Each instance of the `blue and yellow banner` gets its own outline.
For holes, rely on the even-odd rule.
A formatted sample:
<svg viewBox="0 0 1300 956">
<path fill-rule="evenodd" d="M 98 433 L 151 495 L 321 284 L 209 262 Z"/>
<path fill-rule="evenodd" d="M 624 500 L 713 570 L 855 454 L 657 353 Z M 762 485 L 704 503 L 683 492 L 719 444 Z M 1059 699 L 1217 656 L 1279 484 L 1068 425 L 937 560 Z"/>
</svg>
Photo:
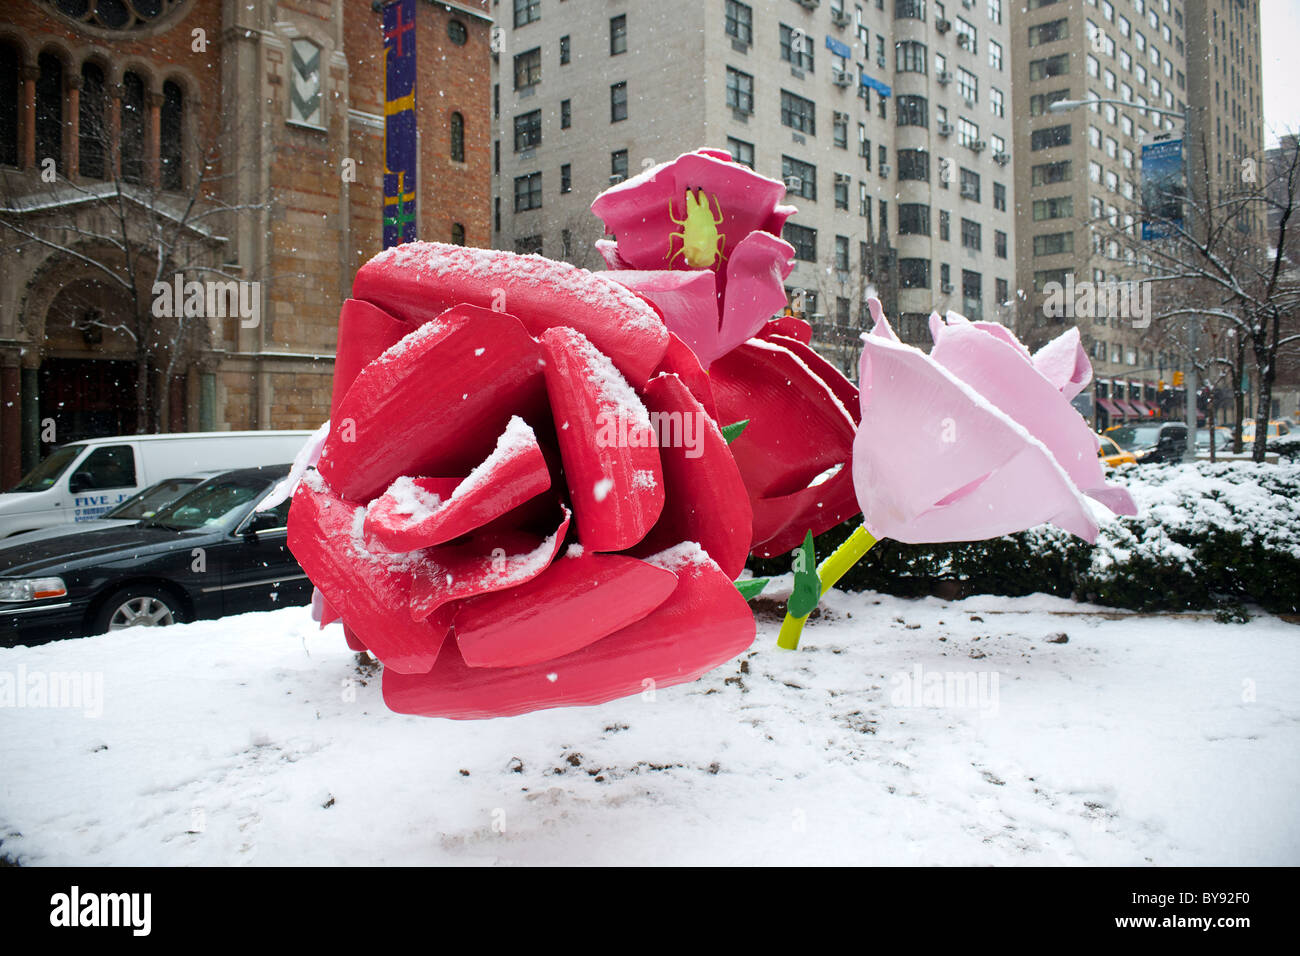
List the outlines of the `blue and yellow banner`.
<svg viewBox="0 0 1300 956">
<path fill-rule="evenodd" d="M 387 248 L 416 239 L 416 200 L 417 134 L 415 105 L 416 85 L 415 0 L 394 0 L 383 8 L 383 25 L 385 76 L 385 157 L 383 215 L 383 247 Z"/>
</svg>

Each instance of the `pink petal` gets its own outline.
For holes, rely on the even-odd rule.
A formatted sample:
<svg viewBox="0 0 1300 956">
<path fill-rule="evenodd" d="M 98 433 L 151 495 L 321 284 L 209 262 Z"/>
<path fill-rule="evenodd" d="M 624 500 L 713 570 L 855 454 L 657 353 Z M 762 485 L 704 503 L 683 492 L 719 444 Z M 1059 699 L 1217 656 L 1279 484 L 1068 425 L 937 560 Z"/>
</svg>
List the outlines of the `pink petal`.
<svg viewBox="0 0 1300 956">
<path fill-rule="evenodd" d="M 1106 491 L 1095 434 L 1057 386 L 1038 371 L 1016 340 L 1009 341 L 996 331 L 991 332 L 980 323 L 932 324 L 935 343 L 929 357 L 1025 429 L 1047 448 L 1077 487 L 1091 496 L 1104 500 L 1093 491 L 1122 504 L 1126 495 Z"/>
<path fill-rule="evenodd" d="M 1033 356 L 1034 367 L 1059 390 L 1068 401 L 1079 394 L 1092 378 L 1092 367 L 1086 352 L 1082 345 L 1078 328 L 1072 327 L 1039 349 Z"/>
<path fill-rule="evenodd" d="M 523 667 L 565 656 L 642 619 L 666 600 L 676 587 L 676 576 L 671 572 L 636 559 L 618 555 L 584 553 L 562 557 L 534 579 L 515 588 L 467 600 L 461 606 L 455 618 L 456 643 L 466 664 L 471 667 Z"/>
<path fill-rule="evenodd" d="M 720 337 L 716 347 L 719 356 L 757 334 L 771 318 L 783 309 L 787 301 L 784 284 L 792 269 L 794 250 L 786 241 L 764 232 L 754 232 L 742 239 L 732 252 L 726 266 L 727 282 L 723 305 Z M 701 361 L 707 369 L 715 356 L 701 355 Z"/>
<path fill-rule="evenodd" d="M 549 488 L 551 481 L 546 462 L 533 431 L 519 417 L 513 417 L 503 432 L 493 452 L 447 495 L 416 479 L 399 478 L 386 493 L 369 504 L 365 530 L 391 551 L 411 551 L 444 543 L 481 527 Z M 427 504 L 427 508 L 418 507 L 421 500 Z"/>
<path fill-rule="evenodd" d="M 719 315 L 715 276 L 710 270 L 683 271 L 663 270 L 631 270 L 599 273 L 617 282 L 651 302 L 660 311 L 669 330 L 689 346 L 705 368 L 724 351 L 719 344 Z"/>
<path fill-rule="evenodd" d="M 1098 530 L 1080 493 L 1043 444 L 920 350 L 896 342 L 882 316 L 880 333 L 866 336 L 861 364 L 862 423 L 854 443 L 853 475 L 866 526 L 875 536 L 916 543 L 979 540 L 1017 531 L 1048 521 L 1091 541 Z"/>
<path fill-rule="evenodd" d="M 643 538 L 661 514 L 664 502 L 663 477 L 648 415 L 641 400 L 615 368 L 579 331 L 566 328 L 551 328 L 540 337 L 546 358 L 545 379 L 567 482 L 582 544 L 592 551 L 620 551 L 635 544 Z"/>
<path fill-rule="evenodd" d="M 605 262 L 608 270 L 616 271 L 629 269 L 629 265 L 619 255 L 616 241 L 604 238 L 595 241 L 595 247 Z"/>
</svg>

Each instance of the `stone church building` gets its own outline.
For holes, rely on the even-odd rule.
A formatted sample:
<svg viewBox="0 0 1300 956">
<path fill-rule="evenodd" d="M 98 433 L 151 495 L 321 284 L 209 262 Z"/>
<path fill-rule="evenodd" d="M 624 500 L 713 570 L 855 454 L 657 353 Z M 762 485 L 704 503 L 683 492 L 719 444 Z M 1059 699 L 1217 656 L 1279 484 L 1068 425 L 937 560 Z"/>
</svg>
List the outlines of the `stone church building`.
<svg viewBox="0 0 1300 956">
<path fill-rule="evenodd" d="M 418 238 L 489 246 L 491 24 L 486 0 L 5 0 L 0 19 L 0 488 L 11 485 L 57 442 L 139 431 L 312 428 L 327 418 L 338 311 L 359 265 L 382 248 L 384 220 L 410 208 L 385 204 L 386 128 L 385 70 L 389 52 L 416 53 L 414 230 Z"/>
</svg>

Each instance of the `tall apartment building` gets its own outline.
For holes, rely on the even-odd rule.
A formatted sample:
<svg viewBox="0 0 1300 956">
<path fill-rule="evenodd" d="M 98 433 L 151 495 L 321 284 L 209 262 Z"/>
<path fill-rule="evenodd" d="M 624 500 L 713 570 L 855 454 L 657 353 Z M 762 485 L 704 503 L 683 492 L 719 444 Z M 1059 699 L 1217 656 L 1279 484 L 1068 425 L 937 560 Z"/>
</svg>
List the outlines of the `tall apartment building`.
<svg viewBox="0 0 1300 956">
<path fill-rule="evenodd" d="M 1195 197 L 1202 198 L 1207 185 L 1213 198 L 1263 183 L 1267 173 L 1264 167 L 1259 0 L 1185 0 L 1187 23 L 1187 60 L 1189 115 L 1188 157 L 1189 187 Z M 1240 229 L 1251 234 L 1255 241 L 1263 241 L 1266 215 L 1241 220 Z"/>
<path fill-rule="evenodd" d="M 788 282 L 794 307 L 813 321 L 818 342 L 853 375 L 868 293 L 879 294 L 905 337 L 929 343 L 924 321 L 933 307 L 993 318 L 1013 287 L 1011 114 L 1009 24 L 1002 0 L 751 0 L 663 0 L 653 3 L 583 0 L 511 0 L 498 6 L 498 59 L 494 79 L 494 245 L 600 267 L 591 243 L 603 234 L 588 205 L 608 185 L 698 146 L 727 147 L 734 158 L 787 183 L 788 201 L 800 208 L 784 233 L 795 249 L 796 267 Z"/>
<path fill-rule="evenodd" d="M 1077 323 L 1094 364 L 1100 423 L 1145 416 L 1165 405 L 1170 412 L 1182 401 L 1168 387 L 1183 363 L 1175 348 L 1162 347 L 1159 335 L 1124 309 L 1093 308 L 1089 314 L 1058 314 L 1045 293 L 1055 283 L 1092 281 L 1099 290 L 1115 290 L 1147 273 L 1143 257 L 1116 239 L 1116 231 L 1141 229 L 1142 146 L 1166 138 L 1184 138 L 1186 168 L 1197 169 L 1199 133 L 1203 128 L 1214 146 L 1210 162 L 1226 177 L 1239 173 L 1244 156 L 1257 155 L 1263 110 L 1259 91 L 1258 12 L 1255 0 L 1024 0 L 1013 19 L 1016 107 L 1027 119 L 1016 130 L 1019 284 L 1026 307 L 1019 316 L 1022 335 L 1035 345 L 1060 332 L 1066 323 Z M 1100 100 L 1089 106 L 1055 112 L 1049 107 L 1060 101 Z M 1155 114 L 1147 106 L 1170 111 L 1173 116 Z"/>
</svg>

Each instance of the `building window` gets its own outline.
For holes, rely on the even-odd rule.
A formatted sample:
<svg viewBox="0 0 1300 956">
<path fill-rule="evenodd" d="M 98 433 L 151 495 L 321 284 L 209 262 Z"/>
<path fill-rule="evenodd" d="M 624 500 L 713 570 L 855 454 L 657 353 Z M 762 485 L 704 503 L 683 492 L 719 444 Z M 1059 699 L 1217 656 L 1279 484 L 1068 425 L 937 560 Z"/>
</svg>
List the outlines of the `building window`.
<svg viewBox="0 0 1300 956">
<path fill-rule="evenodd" d="M 726 34 L 744 45 L 752 45 L 752 9 L 747 5 L 736 0 L 726 0 L 725 11 L 725 28 Z"/>
<path fill-rule="evenodd" d="M 973 147 L 980 141 L 980 132 L 978 124 L 975 123 L 963 116 L 958 118 L 958 141 L 962 146 Z"/>
<path fill-rule="evenodd" d="M 518 28 L 540 19 L 540 0 L 514 0 L 514 27 Z"/>
<path fill-rule="evenodd" d="M 922 258 L 907 258 L 899 257 L 898 262 L 899 286 L 904 289 L 929 289 L 931 284 L 930 277 L 930 260 Z"/>
<path fill-rule="evenodd" d="M 981 224 L 975 221 L 964 218 L 961 221 L 961 245 L 965 248 L 977 251 L 982 249 Z"/>
<path fill-rule="evenodd" d="M 517 238 L 515 241 L 515 252 L 524 255 L 530 254 L 541 255 L 543 251 L 543 237 L 540 235 L 533 235 Z"/>
<path fill-rule="evenodd" d="M 610 85 L 610 101 L 611 123 L 626 120 L 628 115 L 628 96 L 627 81 L 623 81 Z"/>
<path fill-rule="evenodd" d="M 450 119 L 450 158 L 454 161 L 465 162 L 464 118 L 460 112 L 453 112 Z"/>
<path fill-rule="evenodd" d="M 501 200 L 500 196 L 493 196 L 493 203 L 494 231 L 500 232 L 502 224 L 501 213 Z"/>
<path fill-rule="evenodd" d="M 541 80 L 541 49 L 538 47 L 514 56 L 514 90 L 522 90 L 537 85 Z"/>
<path fill-rule="evenodd" d="M 798 96 L 782 89 L 781 94 L 781 120 L 782 124 L 795 130 L 815 136 L 815 105 L 813 101 Z"/>
<path fill-rule="evenodd" d="M 913 126 L 928 127 L 928 102 L 925 97 L 913 95 L 898 95 L 896 103 L 896 122 L 898 126 Z"/>
<path fill-rule="evenodd" d="M 1050 105 L 1055 102 L 1069 98 L 1070 92 L 1068 88 L 1045 93 L 1030 95 L 1030 116 L 1037 116 L 1046 114 Z"/>
<path fill-rule="evenodd" d="M 627 18 L 626 13 L 610 18 L 610 56 L 621 54 L 627 52 Z"/>
<path fill-rule="evenodd" d="M 518 153 L 539 146 L 542 140 L 542 124 L 541 109 L 519 115 L 514 118 L 514 152 Z"/>
<path fill-rule="evenodd" d="M 1005 185 L 998 183 L 993 183 L 993 206 L 996 211 L 1006 211 L 1007 208 L 1006 199 L 1007 194 Z"/>
<path fill-rule="evenodd" d="M 898 235 L 913 235 L 930 236 L 930 208 L 928 204 L 912 203 L 900 203 L 897 208 L 898 226 Z"/>
<path fill-rule="evenodd" d="M 957 86 L 959 94 L 970 104 L 978 102 L 978 79 L 974 74 L 963 68 L 957 68 Z"/>
<path fill-rule="evenodd" d="M 1053 163 L 1034 165 L 1031 170 L 1031 184 L 1036 186 L 1067 182 L 1071 181 L 1071 161 L 1067 160 Z"/>
<path fill-rule="evenodd" d="M 996 258 L 1006 259 L 1008 254 L 1007 247 L 1008 238 L 1006 232 L 999 230 L 995 230 L 995 240 L 994 253 Z"/>
<path fill-rule="evenodd" d="M 733 160 L 753 169 L 755 164 L 753 144 L 731 137 L 727 137 L 727 144 Z"/>
<path fill-rule="evenodd" d="M 1000 71 L 1003 67 L 1003 51 L 1001 45 L 996 41 L 990 39 L 987 41 L 988 51 L 988 59 L 990 68 Z"/>
<path fill-rule="evenodd" d="M 979 174 L 966 168 L 960 168 L 960 195 L 964 198 L 979 202 L 981 198 L 981 178 Z"/>
<path fill-rule="evenodd" d="M 846 174 L 836 173 L 834 181 L 834 205 L 836 209 L 849 210 L 849 185 L 851 181 L 851 177 Z"/>
<path fill-rule="evenodd" d="M 560 190 L 561 194 L 566 194 L 571 192 L 572 188 L 571 164 L 566 163 L 561 166 L 561 179 Z"/>
<path fill-rule="evenodd" d="M 1032 208 L 1034 221 L 1041 221 L 1053 219 L 1069 218 L 1073 216 L 1073 196 L 1067 195 L 1065 196 L 1034 200 Z"/>
<path fill-rule="evenodd" d="M 1028 31 L 1028 45 L 1032 47 L 1068 38 L 1069 34 L 1069 21 L 1067 17 L 1029 26 Z"/>
<path fill-rule="evenodd" d="M 849 118 L 847 114 L 836 110 L 833 115 L 833 145 L 838 148 L 847 149 L 848 140 L 847 135 Z"/>
<path fill-rule="evenodd" d="M 896 151 L 897 169 L 897 179 L 902 180 L 916 180 L 930 182 L 930 164 L 928 151 L 915 149 L 901 149 Z"/>
<path fill-rule="evenodd" d="M 894 15 L 896 19 L 908 18 L 913 19 L 925 20 L 925 0 L 895 0 L 894 9 Z"/>
<path fill-rule="evenodd" d="M 1064 53 L 1052 57 L 1030 61 L 1029 67 L 1029 79 L 1034 81 L 1050 77 L 1067 75 L 1069 71 L 1069 53 Z"/>
<path fill-rule="evenodd" d="M 1071 141 L 1071 126 L 1067 124 L 1060 126 L 1052 127 L 1031 131 L 1031 150 L 1040 150 L 1069 145 Z"/>
<path fill-rule="evenodd" d="M 571 39 L 570 35 L 563 35 L 559 41 L 559 59 L 560 65 L 569 65 L 571 61 Z"/>
<path fill-rule="evenodd" d="M 538 172 L 514 178 L 514 209 L 515 213 L 541 208 L 542 204 L 542 172 Z"/>
<path fill-rule="evenodd" d="M 145 86 L 142 78 L 134 72 L 128 72 L 123 76 L 121 103 L 121 177 L 126 182 L 144 184 L 146 177 L 145 140 L 146 117 L 145 110 Z"/>
<path fill-rule="evenodd" d="M 569 129 L 571 125 L 571 100 L 567 99 L 561 101 L 560 118 L 561 129 Z"/>
<path fill-rule="evenodd" d="M 106 113 L 107 98 L 104 73 L 101 67 L 91 62 L 86 62 L 82 68 L 82 86 L 79 105 L 79 172 L 82 177 L 103 179 L 106 174 L 104 146 L 107 132 Z M 14 146 L 13 158 L 9 165 L 17 165 L 17 129 L 16 122 L 11 135 Z M 15 85 L 11 103 L 17 108 L 17 88 Z"/>
<path fill-rule="evenodd" d="M 982 277 L 980 273 L 966 270 L 962 270 L 962 279 L 963 310 L 968 318 L 976 319 L 982 318 Z"/>
<path fill-rule="evenodd" d="M 1062 232 L 1060 233 L 1038 235 L 1033 238 L 1033 256 L 1041 256 L 1073 253 L 1074 248 L 1073 237 L 1073 232 Z"/>
<path fill-rule="evenodd" d="M 848 237 L 836 235 L 835 240 L 835 255 L 834 266 L 837 271 L 843 273 L 847 273 L 850 267 L 849 263 L 850 253 L 850 241 Z"/>
<path fill-rule="evenodd" d="M 726 103 L 732 110 L 745 114 L 753 114 L 753 76 L 727 66 L 726 81 Z"/>
<path fill-rule="evenodd" d="M 792 67 L 814 73 L 813 44 L 811 38 L 802 29 L 796 33 L 791 27 L 780 24 L 780 60 L 791 63 Z"/>
<path fill-rule="evenodd" d="M 1010 305 L 1009 283 L 1007 279 L 995 279 L 995 297 L 998 305 Z"/>
<path fill-rule="evenodd" d="M 616 180 L 620 182 L 627 179 L 629 168 L 629 153 L 627 148 L 611 152 L 611 182 Z"/>
<path fill-rule="evenodd" d="M 958 46 L 973 53 L 977 53 L 977 31 L 975 26 L 961 17 L 955 17 L 955 30 Z"/>
<path fill-rule="evenodd" d="M 290 82 L 289 109 L 289 118 L 291 122 L 318 127 L 323 126 L 322 63 L 321 48 L 310 40 L 299 38 L 293 40 L 291 45 L 292 75 Z"/>
<path fill-rule="evenodd" d="M 171 80 L 163 84 L 163 99 L 160 111 L 160 182 L 163 189 L 178 190 L 184 187 L 183 147 L 184 133 L 184 97 L 180 86 Z M 87 93 L 83 82 L 82 97 Z M 102 147 L 100 163 L 102 168 Z"/>
<path fill-rule="evenodd" d="M 995 87 L 991 87 L 989 100 L 991 113 L 995 116 L 1001 118 L 1005 117 L 1004 95 L 1002 91 Z"/>
<path fill-rule="evenodd" d="M 950 212 L 941 210 L 939 214 L 939 239 L 943 241 L 950 241 Z"/>
<path fill-rule="evenodd" d="M 782 175 L 786 185 L 788 194 L 815 201 L 817 197 L 816 180 L 816 167 L 812 165 L 788 156 L 782 156 Z"/>
<path fill-rule="evenodd" d="M 468 31 L 464 23 L 455 19 L 450 19 L 447 25 L 447 33 L 449 38 L 455 45 L 460 46 L 464 45 L 468 39 Z"/>
<path fill-rule="evenodd" d="M 817 233 L 816 229 L 803 226 L 787 221 L 784 226 L 782 236 L 794 249 L 794 257 L 800 261 L 817 262 L 816 243 Z"/>
<path fill-rule="evenodd" d="M 896 72 L 917 72 L 923 74 L 927 73 L 927 63 L 928 53 L 926 45 L 917 41 L 898 41 L 896 45 Z"/>
<path fill-rule="evenodd" d="M 451 231 L 451 243 L 457 245 L 463 246 L 466 244 L 465 233 L 465 227 L 460 223 L 453 223 Z"/>
<path fill-rule="evenodd" d="M 38 57 L 38 73 L 35 92 L 35 145 L 36 161 L 39 167 L 46 159 L 53 159 L 56 170 L 64 172 L 62 146 L 64 87 L 62 62 L 53 54 L 43 53 Z M 123 99 L 123 111 L 125 114 L 126 91 L 124 82 Z M 139 77 L 134 74 L 127 74 L 138 82 Z"/>
</svg>

